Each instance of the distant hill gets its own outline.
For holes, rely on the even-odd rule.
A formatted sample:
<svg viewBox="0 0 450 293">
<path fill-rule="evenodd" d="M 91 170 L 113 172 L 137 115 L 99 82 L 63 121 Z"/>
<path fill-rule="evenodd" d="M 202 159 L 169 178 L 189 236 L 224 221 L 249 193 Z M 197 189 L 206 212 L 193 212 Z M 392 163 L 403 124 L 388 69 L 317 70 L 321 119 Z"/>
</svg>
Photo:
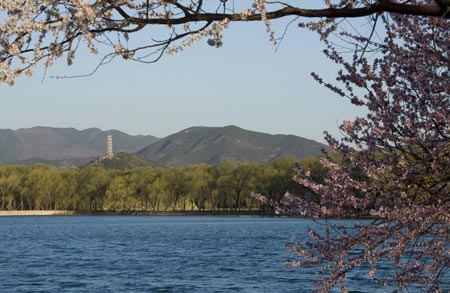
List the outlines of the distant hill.
<svg viewBox="0 0 450 293">
<path fill-rule="evenodd" d="M 139 155 L 120 152 L 114 154 L 113 158 L 109 158 L 104 156 L 97 157 L 96 159 L 92 160 L 86 164 L 85 164 L 80 167 L 94 166 L 99 167 L 103 167 L 107 169 L 121 169 L 143 167 L 160 167 L 160 165 L 154 162 L 138 156 Z"/>
<path fill-rule="evenodd" d="M 33 128 L 13 130 L 7 129 L 0 129 L 0 164 L 16 162 L 29 163 L 34 161 L 39 162 L 66 161 L 71 164 L 70 160 L 75 159 L 82 159 L 86 162 L 93 158 L 105 153 L 107 133 L 111 132 L 113 139 L 114 151 L 121 151 L 133 153 L 155 142 L 159 139 L 149 135 L 145 136 L 141 135 L 133 136 L 117 130 L 110 130 L 106 131 L 96 128 L 91 128 L 83 130 L 79 130 L 71 128 L 33 127 Z"/>
<path fill-rule="evenodd" d="M 256 161 L 262 163 L 268 163 L 282 156 L 289 155 L 301 159 L 311 156 L 321 155 L 321 149 L 327 149 L 326 145 L 319 143 L 315 141 L 292 135 L 274 135 L 245 130 L 235 126 L 228 126 L 224 127 L 192 127 L 162 139 L 148 146 L 137 152 L 138 155 L 168 166 L 180 166 L 198 163 L 215 164 L 224 160 L 235 160 L 243 162 Z"/>
<path fill-rule="evenodd" d="M 215 164 L 225 160 L 235 160 L 243 162 L 255 161 L 262 163 L 268 163 L 282 156 L 288 155 L 301 159 L 311 156 L 320 155 L 322 150 L 328 147 L 315 141 L 292 135 L 275 135 L 245 130 L 235 126 L 225 127 L 192 127 L 161 139 L 151 136 L 134 136 L 115 130 L 104 131 L 97 128 L 91 128 L 83 130 L 68 128 L 35 127 L 27 129 L 12 130 L 8 129 L 0 129 L 0 164 L 13 163 L 30 165 L 35 164 L 46 164 L 64 168 L 92 164 L 109 168 L 128 168 L 144 166 L 153 166 L 157 164 L 168 166 L 182 166 L 199 163 Z M 114 160 L 97 160 L 106 152 L 106 138 L 109 131 L 112 135 L 115 155 Z"/>
</svg>

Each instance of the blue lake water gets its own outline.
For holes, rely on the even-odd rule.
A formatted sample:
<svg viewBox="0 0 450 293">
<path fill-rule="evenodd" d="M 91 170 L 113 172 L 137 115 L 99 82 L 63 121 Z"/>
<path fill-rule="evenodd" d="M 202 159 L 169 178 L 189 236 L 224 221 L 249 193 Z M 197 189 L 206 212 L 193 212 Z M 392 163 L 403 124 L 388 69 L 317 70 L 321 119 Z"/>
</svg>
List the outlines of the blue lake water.
<svg viewBox="0 0 450 293">
<path fill-rule="evenodd" d="M 294 235 L 305 238 L 308 228 L 315 225 L 313 221 L 305 219 L 242 217 L 175 217 L 155 216 L 151 217 L 99 216 L 81 216 L 59 217 L 0 217 L 0 292 L 309 292 L 313 290 L 312 281 L 318 278 L 313 268 L 290 268 L 285 266 L 285 261 L 294 259 L 294 255 L 285 249 L 284 245 Z M 384 292 L 379 288 L 369 288 L 363 273 L 350 277 L 350 289 L 359 292 Z"/>
</svg>

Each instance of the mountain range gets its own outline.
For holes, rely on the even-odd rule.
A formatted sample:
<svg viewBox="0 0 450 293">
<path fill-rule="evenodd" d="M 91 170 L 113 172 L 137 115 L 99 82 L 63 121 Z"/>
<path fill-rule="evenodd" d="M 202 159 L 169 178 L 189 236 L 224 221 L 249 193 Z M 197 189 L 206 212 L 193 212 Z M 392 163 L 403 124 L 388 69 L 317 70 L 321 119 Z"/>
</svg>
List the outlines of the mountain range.
<svg viewBox="0 0 450 293">
<path fill-rule="evenodd" d="M 66 160 L 94 158 L 105 153 L 106 147 L 106 137 L 109 132 L 114 138 L 114 143 L 115 151 L 122 151 L 132 153 L 137 151 L 157 141 L 159 139 L 151 135 L 143 136 L 141 135 L 133 136 L 117 130 L 110 130 L 106 131 L 96 128 L 91 128 L 83 130 L 79 130 L 71 128 L 33 127 L 33 128 L 13 130 L 7 129 L 0 129 L 0 164 L 22 161 L 39 162 L 45 159 L 49 164 L 52 161 L 62 161 Z"/>
<path fill-rule="evenodd" d="M 121 155 L 121 166 L 127 158 L 141 164 L 148 162 L 168 166 L 181 166 L 200 163 L 215 164 L 225 160 L 235 160 L 243 162 L 255 161 L 262 163 L 268 163 L 282 156 L 288 155 L 301 159 L 311 156 L 320 155 L 327 146 L 312 140 L 292 135 L 275 135 L 246 130 L 235 126 L 223 127 L 192 127 L 161 139 L 150 135 L 130 135 L 117 130 L 104 131 L 97 128 L 91 128 L 83 130 L 68 128 L 36 127 L 16 130 L 0 129 L 0 164 L 13 163 L 30 164 L 43 163 L 61 167 L 86 165 L 90 161 L 95 162 L 97 158 L 104 154 L 106 149 L 106 135 L 111 132 L 113 139 L 114 151 L 133 154 L 132 156 Z"/>
<path fill-rule="evenodd" d="M 262 163 L 268 163 L 282 156 L 292 156 L 299 159 L 303 159 L 309 156 L 315 156 L 320 155 L 326 146 L 315 141 L 292 135 L 274 135 L 258 132 L 250 131 L 234 126 L 226 126 L 224 127 L 192 127 L 164 138 L 148 146 L 137 152 L 139 156 L 150 159 L 167 166 L 174 166 L 195 164 L 200 163 L 215 164 L 225 160 L 235 160 L 243 162 L 249 162 L 254 161 Z"/>
</svg>

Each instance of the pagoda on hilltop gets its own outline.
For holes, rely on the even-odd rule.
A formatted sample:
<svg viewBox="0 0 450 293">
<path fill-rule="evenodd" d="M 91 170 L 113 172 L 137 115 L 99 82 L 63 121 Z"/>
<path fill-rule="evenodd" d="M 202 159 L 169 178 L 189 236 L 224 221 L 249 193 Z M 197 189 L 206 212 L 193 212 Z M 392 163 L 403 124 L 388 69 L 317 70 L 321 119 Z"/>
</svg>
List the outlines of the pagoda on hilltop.
<svg viewBox="0 0 450 293">
<path fill-rule="evenodd" d="M 112 158 L 114 156 L 113 149 L 112 138 L 112 134 L 109 132 L 107 136 L 106 149 L 106 153 L 105 157 L 108 158 Z"/>
</svg>

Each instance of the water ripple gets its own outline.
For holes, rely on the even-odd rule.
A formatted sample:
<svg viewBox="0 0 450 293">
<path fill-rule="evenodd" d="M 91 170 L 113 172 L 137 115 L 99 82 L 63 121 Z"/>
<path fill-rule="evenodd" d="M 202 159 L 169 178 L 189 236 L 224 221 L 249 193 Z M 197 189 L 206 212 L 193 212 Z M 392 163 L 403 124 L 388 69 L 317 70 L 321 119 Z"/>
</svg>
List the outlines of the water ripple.
<svg viewBox="0 0 450 293">
<path fill-rule="evenodd" d="M 0 219 L 0 232 L 2 236 L 0 248 L 1 261 L 0 280 L 0 292 L 244 292 L 248 293 L 273 292 L 309 292 L 313 290 L 312 283 L 317 277 L 313 272 L 313 268 L 286 268 L 283 262 L 294 257 L 282 247 L 292 235 L 305 236 L 313 221 L 299 219 L 219 217 L 84 217 L 5 217 Z M 352 281 L 356 287 L 351 289 L 373 292 L 372 288 L 367 288 L 362 277 L 357 276 Z"/>
</svg>

